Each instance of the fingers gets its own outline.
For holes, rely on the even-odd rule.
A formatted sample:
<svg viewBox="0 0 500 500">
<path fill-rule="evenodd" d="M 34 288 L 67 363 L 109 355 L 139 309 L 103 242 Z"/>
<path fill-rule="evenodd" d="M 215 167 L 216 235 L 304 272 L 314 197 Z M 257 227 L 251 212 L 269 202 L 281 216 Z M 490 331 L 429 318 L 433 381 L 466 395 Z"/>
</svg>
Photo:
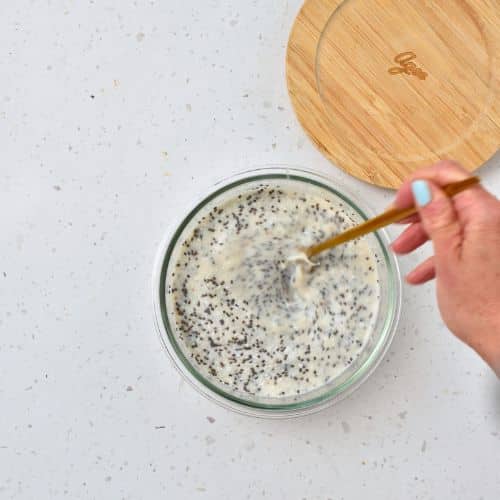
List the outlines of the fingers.
<svg viewBox="0 0 500 500">
<path fill-rule="evenodd" d="M 400 254 L 407 254 L 419 247 L 429 239 L 420 221 L 408 227 L 392 244 L 391 246 L 394 252 Z M 436 272 L 435 270 L 434 257 L 431 257 L 418 266 L 406 276 L 407 283 L 414 285 L 422 284 L 435 278 Z"/>
<path fill-rule="evenodd" d="M 412 181 L 411 188 L 420 216 L 422 227 L 433 243 L 436 263 L 441 269 L 441 266 L 453 268 L 456 262 L 459 258 L 462 240 L 462 228 L 452 201 L 437 185 L 430 181 L 419 179 Z"/>
<path fill-rule="evenodd" d="M 413 195 L 411 189 L 411 184 L 413 180 L 420 179 L 430 180 L 439 185 L 443 185 L 462 180 L 470 176 L 470 173 L 457 163 L 450 161 L 443 161 L 434 165 L 420 169 L 409 177 L 401 186 L 397 193 L 394 205 L 400 208 L 405 208 L 413 205 Z"/>
<path fill-rule="evenodd" d="M 420 217 L 419 214 L 415 214 L 405 219 L 403 219 L 397 222 L 397 224 L 404 225 L 416 223 L 420 221 Z"/>
<path fill-rule="evenodd" d="M 480 214 L 489 213 L 488 208 L 498 201 L 480 185 L 473 186 L 449 198 L 440 187 L 470 177 L 470 173 L 455 162 L 444 161 L 435 165 L 419 170 L 403 183 L 396 196 L 393 207 L 405 208 L 416 204 L 419 213 L 401 222 L 411 224 L 391 245 L 394 253 L 407 254 L 424 244 L 428 239 L 432 240 L 435 256 L 414 269 L 407 277 L 408 283 L 419 284 L 433 279 L 438 271 L 439 276 L 453 276 L 462 257 L 463 239 L 484 227 L 478 222 L 486 218 Z"/>
<path fill-rule="evenodd" d="M 390 245 L 393 251 L 398 254 L 407 254 L 418 248 L 428 240 L 428 236 L 420 222 L 415 222 L 403 231 L 395 241 Z"/>
<path fill-rule="evenodd" d="M 462 180 L 470 177 L 470 173 L 457 163 L 450 161 L 443 161 L 434 165 L 419 170 L 403 183 L 396 196 L 393 206 L 400 208 L 405 208 L 413 205 L 413 194 L 411 188 L 411 183 L 415 180 L 419 179 L 432 181 L 436 185 L 441 186 Z M 491 201 L 492 195 L 485 190 L 480 184 L 469 188 L 453 197 L 453 201 L 458 210 L 459 216 L 464 218 L 465 223 L 470 207 L 478 203 Z M 414 217 L 403 221 L 403 223 L 409 223 L 414 222 L 419 219 Z"/>
<path fill-rule="evenodd" d="M 434 257 L 430 257 L 418 266 L 406 276 L 406 282 L 413 285 L 417 285 L 425 283 L 435 278 L 436 273 L 435 268 Z"/>
</svg>

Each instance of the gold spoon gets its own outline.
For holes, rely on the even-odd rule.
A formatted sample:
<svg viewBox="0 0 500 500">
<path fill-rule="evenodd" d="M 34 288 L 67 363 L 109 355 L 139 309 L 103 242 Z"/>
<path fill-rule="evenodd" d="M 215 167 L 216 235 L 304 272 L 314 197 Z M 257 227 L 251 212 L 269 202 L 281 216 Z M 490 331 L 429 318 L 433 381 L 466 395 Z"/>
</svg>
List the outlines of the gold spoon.
<svg viewBox="0 0 500 500">
<path fill-rule="evenodd" d="M 407 218 L 417 213 L 417 208 L 414 206 L 406 208 L 392 208 L 378 216 L 369 220 L 342 233 L 334 236 L 324 241 L 306 248 L 304 252 L 307 261 L 308 260 L 321 252 L 360 237 L 389 225 Z M 479 177 L 474 176 L 463 180 L 445 185 L 442 188 L 449 198 L 474 185 L 478 184 L 480 181 Z"/>
</svg>

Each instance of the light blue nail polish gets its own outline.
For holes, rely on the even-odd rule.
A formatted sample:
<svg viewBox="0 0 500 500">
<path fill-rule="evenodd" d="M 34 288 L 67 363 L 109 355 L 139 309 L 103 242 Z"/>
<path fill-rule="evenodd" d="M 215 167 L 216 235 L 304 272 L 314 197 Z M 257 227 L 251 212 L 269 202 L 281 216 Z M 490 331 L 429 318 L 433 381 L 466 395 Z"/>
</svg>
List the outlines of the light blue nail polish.
<svg viewBox="0 0 500 500">
<path fill-rule="evenodd" d="M 424 206 L 428 204 L 431 200 L 431 192 L 429 186 L 427 182 L 423 180 L 416 180 L 412 182 L 411 187 L 414 198 L 416 202 L 419 206 Z"/>
</svg>

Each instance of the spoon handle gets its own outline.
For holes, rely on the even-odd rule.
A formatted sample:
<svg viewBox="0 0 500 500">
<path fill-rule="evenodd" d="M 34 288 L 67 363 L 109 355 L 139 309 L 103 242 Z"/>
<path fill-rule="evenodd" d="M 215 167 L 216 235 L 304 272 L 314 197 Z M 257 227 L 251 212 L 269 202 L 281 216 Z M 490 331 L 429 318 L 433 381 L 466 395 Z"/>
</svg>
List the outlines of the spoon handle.
<svg viewBox="0 0 500 500">
<path fill-rule="evenodd" d="M 357 238 L 409 217 L 417 213 L 417 209 L 414 205 L 407 208 L 392 208 L 388 210 L 380 215 L 331 238 L 310 247 L 306 251 L 307 257 L 312 257 L 323 251 L 334 247 L 338 245 Z M 457 182 L 448 184 L 442 187 L 447 196 L 451 197 L 474 185 L 478 184 L 480 181 L 479 177 L 474 176 Z"/>
</svg>

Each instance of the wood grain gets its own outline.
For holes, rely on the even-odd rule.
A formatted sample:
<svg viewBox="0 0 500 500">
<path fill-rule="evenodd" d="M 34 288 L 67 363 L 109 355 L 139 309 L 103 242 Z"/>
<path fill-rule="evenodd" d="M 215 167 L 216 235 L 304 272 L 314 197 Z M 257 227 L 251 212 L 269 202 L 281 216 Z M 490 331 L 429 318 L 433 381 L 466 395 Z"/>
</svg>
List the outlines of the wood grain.
<svg viewBox="0 0 500 500">
<path fill-rule="evenodd" d="M 298 14 L 290 36 L 287 54 L 287 80 L 290 96 L 299 121 L 315 143 L 333 163 L 362 180 L 385 187 L 397 188 L 408 175 L 419 167 L 447 158 L 456 159 L 472 172 L 494 154 L 500 146 L 500 0 L 488 0 L 308 0 Z"/>
</svg>

